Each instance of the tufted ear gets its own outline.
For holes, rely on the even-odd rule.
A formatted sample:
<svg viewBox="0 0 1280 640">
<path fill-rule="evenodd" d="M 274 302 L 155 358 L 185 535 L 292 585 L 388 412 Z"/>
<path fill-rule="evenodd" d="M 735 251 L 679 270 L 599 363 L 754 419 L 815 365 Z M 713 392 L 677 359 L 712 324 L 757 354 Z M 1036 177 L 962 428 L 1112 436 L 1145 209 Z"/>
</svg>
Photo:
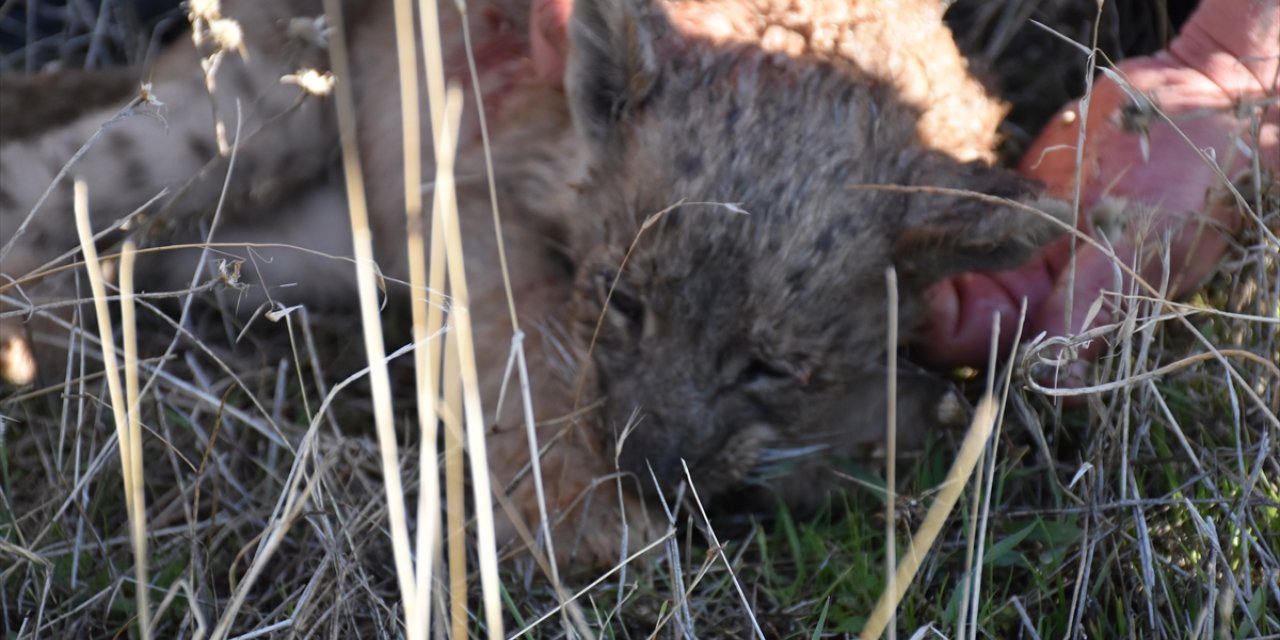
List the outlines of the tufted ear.
<svg viewBox="0 0 1280 640">
<path fill-rule="evenodd" d="M 1063 227 L 1019 204 L 1046 211 L 1057 218 L 1069 217 L 1069 209 L 1059 202 L 1035 197 L 1036 184 L 1009 170 L 978 163 L 959 163 L 945 158 L 930 163 L 926 174 L 917 178 L 917 184 L 936 185 L 973 193 L 917 193 L 910 197 L 906 213 L 894 239 L 893 252 L 895 264 L 904 277 L 918 283 L 931 283 L 951 275 L 971 271 L 995 271 L 1016 267 L 1030 259 L 1038 249 L 1060 235 Z"/>
<path fill-rule="evenodd" d="M 629 112 L 640 106 L 656 87 L 660 75 L 655 53 L 655 42 L 669 29 L 665 16 L 654 0 L 575 0 L 570 29 L 570 51 L 565 83 L 575 124 L 592 142 L 607 142 L 615 135 L 617 123 Z"/>
</svg>

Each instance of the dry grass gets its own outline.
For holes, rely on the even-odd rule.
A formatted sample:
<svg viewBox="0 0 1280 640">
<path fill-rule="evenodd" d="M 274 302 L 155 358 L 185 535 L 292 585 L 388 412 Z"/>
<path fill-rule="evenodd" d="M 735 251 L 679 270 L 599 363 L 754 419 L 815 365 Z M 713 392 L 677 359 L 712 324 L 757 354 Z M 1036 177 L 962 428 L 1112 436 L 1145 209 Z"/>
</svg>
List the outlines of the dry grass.
<svg viewBox="0 0 1280 640">
<path fill-rule="evenodd" d="M 1239 193 L 1250 224 L 1211 283 L 1185 304 L 1139 289 L 1127 292 L 1128 310 L 1095 335 L 1109 344 L 1092 391 L 1072 409 L 1017 376 L 1037 356 L 1033 350 L 973 386 L 992 397 L 995 437 L 978 435 L 959 464 L 976 472 L 966 501 L 959 492 L 969 474 L 947 478 L 959 435 L 945 434 L 904 468 L 889 493 L 877 470 L 848 461 L 849 492 L 811 520 L 797 522 L 782 506 L 771 521 L 726 528 L 704 514 L 695 495 L 666 507 L 674 533 L 639 553 L 645 560 L 594 574 L 574 571 L 553 587 L 530 558 L 495 567 L 487 544 L 450 547 L 490 574 L 458 572 L 412 558 L 438 558 L 439 497 L 434 478 L 436 458 L 416 448 L 435 441 L 436 414 L 457 425 L 476 400 L 446 392 L 438 414 L 372 409 L 364 361 L 379 354 L 342 352 L 353 318 L 312 315 L 302 308 L 244 334 L 236 317 L 207 306 L 180 323 L 169 308 L 138 295 L 137 335 L 151 336 L 169 356 L 122 367 L 125 377 L 147 381 L 137 402 L 123 401 L 102 369 L 117 337 L 84 330 L 73 315 L 65 379 L 44 388 L 5 388 L 0 398 L 0 610 L 7 638 L 144 636 L 148 618 L 155 637 L 432 637 L 500 634 L 501 627 L 531 636 L 674 637 L 850 637 L 864 630 L 885 590 L 885 550 L 927 524 L 938 537 L 899 561 L 896 631 L 902 637 L 1076 638 L 1080 637 L 1259 638 L 1280 636 L 1280 372 L 1280 190 L 1249 183 Z M 1013 84 L 1012 152 L 1073 90 L 1033 92 L 1026 88 L 1056 76 L 1084 78 L 1079 55 L 1024 23 L 1038 14 L 1068 36 L 1087 42 L 1093 25 L 1073 2 L 998 2 L 961 2 L 954 12 L 960 38 Z M 1150 48 L 1165 39 L 1157 20 L 1123 22 L 1125 6 L 1102 22 L 1104 46 Z M 414 367 L 403 348 L 390 355 L 390 378 L 411 390 L 385 396 L 433 398 L 431 382 L 409 385 Z M 389 477 L 403 478 L 403 500 L 391 492 L 392 503 L 424 506 L 396 517 L 387 509 Z M 431 337 L 442 318 L 416 312 L 413 339 Z M 466 351 L 457 351 L 440 377 L 463 382 Z M 443 292 L 444 277 L 423 265 L 415 280 Z M 143 493 L 121 482 L 121 470 L 144 470 Z M 443 86 L 437 86 L 432 127 L 444 121 Z M 462 527 L 460 487 L 454 486 L 453 523 Z M 378 436 L 343 427 L 376 421 Z M 415 367 L 422 373 L 441 358 L 434 352 Z M 81 300 L 102 303 L 109 293 L 98 289 Z M 449 249 L 432 246 L 432 261 L 441 264 Z"/>
<path fill-rule="evenodd" d="M 154 54 L 164 38 L 179 32 L 187 26 L 186 15 L 176 2 L 161 0 L 86 2 L 62 0 L 31 2 L 23 0 L 6 0 L 0 3 L 0 71 L 30 73 L 44 69 L 98 69 L 121 65 L 133 65 Z"/>
</svg>

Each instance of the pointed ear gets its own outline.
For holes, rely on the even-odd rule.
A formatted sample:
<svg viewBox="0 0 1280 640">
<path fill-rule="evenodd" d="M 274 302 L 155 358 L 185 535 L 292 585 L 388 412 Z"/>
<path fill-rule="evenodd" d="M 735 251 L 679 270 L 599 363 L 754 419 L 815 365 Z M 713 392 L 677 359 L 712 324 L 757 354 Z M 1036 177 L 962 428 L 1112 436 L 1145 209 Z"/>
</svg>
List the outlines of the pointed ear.
<svg viewBox="0 0 1280 640">
<path fill-rule="evenodd" d="M 579 129 L 592 141 L 605 142 L 614 135 L 617 123 L 629 112 L 640 106 L 655 88 L 659 76 L 654 43 L 668 28 L 665 16 L 653 0 L 575 0 L 570 30 L 570 52 L 565 82 L 572 113 Z"/>
<path fill-rule="evenodd" d="M 1027 208 L 1045 211 L 1059 220 L 1070 217 L 1069 209 L 1060 202 L 1036 197 L 1037 184 L 1009 170 L 978 163 L 960 163 L 946 158 L 930 163 L 929 174 L 921 176 L 917 183 L 963 189 L 973 194 L 918 194 L 911 197 L 893 246 L 894 263 L 904 277 L 925 285 L 962 272 L 1003 270 L 1018 266 L 1030 259 L 1036 251 L 1062 233 L 1063 227 Z"/>
</svg>

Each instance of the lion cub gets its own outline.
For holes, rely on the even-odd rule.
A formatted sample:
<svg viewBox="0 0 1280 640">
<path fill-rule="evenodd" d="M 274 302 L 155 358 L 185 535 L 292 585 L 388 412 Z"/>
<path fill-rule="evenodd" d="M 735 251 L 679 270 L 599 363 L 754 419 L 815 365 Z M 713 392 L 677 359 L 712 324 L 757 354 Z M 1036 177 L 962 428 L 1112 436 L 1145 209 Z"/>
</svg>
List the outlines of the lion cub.
<svg viewBox="0 0 1280 640">
<path fill-rule="evenodd" d="M 943 186 L 1014 199 L 1029 195 L 1033 186 L 989 162 L 1002 109 L 970 76 L 941 17 L 940 4 L 929 0 L 890 2 L 827 0 L 694 1 L 578 0 L 572 26 L 567 95 L 587 155 L 569 223 L 571 255 L 577 260 L 574 316 L 579 345 L 590 351 L 584 371 L 604 399 L 599 434 L 626 470 L 668 491 L 689 475 L 704 498 L 768 480 L 791 505 L 801 506 L 823 496 L 822 459 L 856 453 L 885 433 L 887 333 L 886 270 L 895 267 L 900 283 L 899 335 L 905 342 L 926 321 L 922 294 L 928 285 L 952 273 L 1016 266 L 1055 234 L 1055 224 L 1011 207 L 928 189 Z M 943 382 L 904 363 L 898 381 L 899 427 L 908 439 L 938 425 L 950 392 Z"/>
<path fill-rule="evenodd" d="M 542 459 L 553 514 L 581 545 L 557 548 L 593 562 L 616 558 L 622 532 L 617 491 L 582 500 L 617 463 L 632 477 L 627 490 L 670 489 L 684 480 L 684 463 L 704 499 L 767 481 L 798 507 L 820 495 L 824 459 L 854 453 L 883 434 L 887 325 L 885 271 L 896 267 L 901 295 L 899 335 L 906 341 L 924 320 L 923 290 L 951 272 L 1014 266 L 1052 236 L 1052 225 L 1014 209 L 927 188 L 944 186 L 1015 198 L 1029 195 L 1032 186 L 990 163 L 1002 107 L 969 75 L 934 0 L 578 0 L 573 11 L 564 91 L 529 80 L 529 3 L 524 0 L 468 2 L 501 205 L 518 310 L 525 325 L 543 443 L 553 441 L 560 415 L 577 415 L 580 424 Z M 113 125 L 72 170 L 88 181 L 95 224 L 101 228 L 170 189 L 147 209 L 151 242 L 199 240 L 219 201 L 225 210 L 214 241 L 264 246 L 219 251 L 251 262 L 248 311 L 261 302 L 342 305 L 352 297 L 351 264 L 322 255 L 349 255 L 345 197 L 335 179 L 337 137 L 329 99 L 280 82 L 326 60 L 319 1 L 246 2 L 222 2 L 220 16 L 238 21 L 244 40 L 220 55 L 212 106 L 222 125 L 214 127 L 202 61 L 217 53 L 215 39 L 174 45 L 146 75 L 164 106 L 156 118 L 134 117 Z M 403 276 L 405 261 L 399 106 L 390 4 L 348 1 L 344 26 L 351 48 L 360 141 L 380 266 L 392 278 Z M 23 238 L 0 259 L 0 272 L 23 285 L 0 282 L 6 311 L 41 297 L 26 274 L 75 246 L 66 181 L 36 208 L 60 168 L 114 111 L 103 109 L 47 133 L 0 145 L 0 222 L 8 235 L 34 211 Z M 474 104 L 461 131 L 459 199 L 485 399 L 497 399 L 512 335 L 498 263 Z M 526 520 L 537 518 L 520 411 L 491 415 L 490 462 Z M 938 424 L 936 409 L 950 391 L 944 382 L 906 365 L 898 379 L 901 428 L 917 434 Z M 154 288 L 180 288 L 189 282 L 198 251 L 165 252 L 143 264 Z M 471 85 L 458 16 L 444 10 L 446 72 Z M 238 121 L 243 130 L 231 172 L 226 140 Z M 22 332 L 11 317 L 0 319 L 8 340 Z M 626 495 L 628 508 L 644 510 L 636 495 Z"/>
</svg>

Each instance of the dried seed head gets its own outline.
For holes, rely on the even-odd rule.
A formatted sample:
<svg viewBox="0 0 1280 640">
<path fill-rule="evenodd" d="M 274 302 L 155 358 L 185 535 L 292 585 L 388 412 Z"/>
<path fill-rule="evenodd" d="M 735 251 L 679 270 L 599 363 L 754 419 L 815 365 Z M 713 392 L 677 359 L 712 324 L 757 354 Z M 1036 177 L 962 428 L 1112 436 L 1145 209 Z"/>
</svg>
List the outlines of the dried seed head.
<svg viewBox="0 0 1280 640">
<path fill-rule="evenodd" d="M 314 69 L 303 69 L 294 74 L 288 74 L 281 77 L 281 82 L 285 84 L 292 84 L 298 86 L 311 95 L 321 97 L 329 96 L 334 86 L 334 76 L 328 72 L 320 72 Z"/>
<path fill-rule="evenodd" d="M 152 84 L 148 82 L 140 84 L 139 93 L 139 99 L 142 103 L 154 108 L 158 109 L 166 105 L 152 92 Z"/>
<path fill-rule="evenodd" d="M 189 0 L 188 4 L 190 16 L 192 17 L 193 21 L 200 20 L 211 22 L 221 17 L 219 0 Z"/>
<path fill-rule="evenodd" d="M 221 51 L 235 50 L 245 57 L 245 51 L 243 37 L 243 32 L 239 24 L 234 19 L 219 19 L 209 21 L 209 32 Z"/>
<path fill-rule="evenodd" d="M 18 386 L 29 384 L 34 380 L 36 371 L 36 362 L 29 345 L 25 339 L 15 334 L 11 334 L 0 340 L 0 379 L 11 384 Z"/>
<path fill-rule="evenodd" d="M 249 286 L 241 280 L 241 267 L 243 262 L 239 260 L 233 260 L 221 259 L 217 261 L 217 267 L 218 277 L 223 285 L 234 290 L 245 290 Z"/>
</svg>

